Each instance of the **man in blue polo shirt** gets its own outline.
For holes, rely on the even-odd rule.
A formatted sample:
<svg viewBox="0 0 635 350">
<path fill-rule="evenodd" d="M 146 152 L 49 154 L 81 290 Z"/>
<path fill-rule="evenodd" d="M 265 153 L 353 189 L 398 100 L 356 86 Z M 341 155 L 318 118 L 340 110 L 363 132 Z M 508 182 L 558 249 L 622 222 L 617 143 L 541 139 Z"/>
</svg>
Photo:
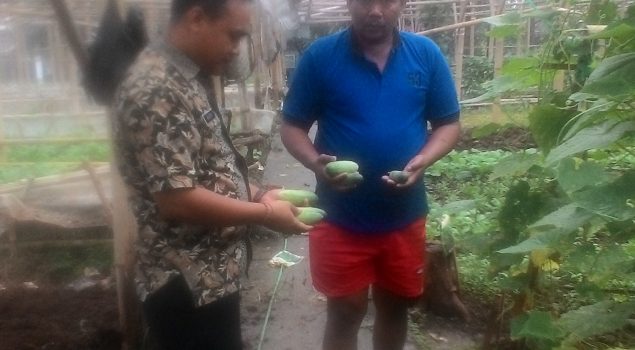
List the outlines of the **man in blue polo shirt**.
<svg viewBox="0 0 635 350">
<path fill-rule="evenodd" d="M 350 28 L 318 40 L 306 51 L 297 69 L 283 109 L 282 139 L 289 152 L 316 175 L 320 205 L 328 213 L 326 219 L 310 232 L 310 252 L 312 277 L 315 288 L 327 296 L 327 322 L 323 344 L 323 350 L 357 349 L 357 332 L 367 309 L 368 293 L 371 286 L 376 310 L 373 341 L 375 350 L 403 348 L 407 330 L 407 309 L 422 292 L 425 237 L 425 218 L 428 210 L 423 179 L 424 170 L 451 150 L 457 142 L 460 132 L 458 101 L 449 68 L 438 47 L 430 39 L 397 30 L 398 18 L 406 0 L 348 0 L 347 4 L 352 20 Z M 326 164 L 336 159 L 356 161 L 365 180 L 357 185 L 348 185 L 343 176 L 330 177 L 325 171 Z M 393 170 L 405 170 L 410 174 L 404 183 L 395 183 L 386 174 Z M 308 137 L 308 130 L 317 120 L 318 130 L 314 144 Z M 432 131 L 428 135 L 428 122 Z"/>
</svg>

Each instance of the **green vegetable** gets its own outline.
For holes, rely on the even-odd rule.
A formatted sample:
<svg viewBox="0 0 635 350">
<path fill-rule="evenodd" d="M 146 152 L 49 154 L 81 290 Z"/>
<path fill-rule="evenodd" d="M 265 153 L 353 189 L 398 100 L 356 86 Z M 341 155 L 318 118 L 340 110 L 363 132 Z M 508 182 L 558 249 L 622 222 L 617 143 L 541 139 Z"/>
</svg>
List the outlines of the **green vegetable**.
<svg viewBox="0 0 635 350">
<path fill-rule="evenodd" d="M 349 185 L 356 185 L 362 182 L 363 180 L 363 176 L 358 172 L 352 172 L 354 173 L 349 173 L 347 174 L 346 183 Z"/>
<path fill-rule="evenodd" d="M 313 192 L 304 190 L 285 190 L 287 189 L 279 191 L 278 198 L 281 200 L 286 201 L 296 206 L 308 206 L 315 205 L 318 199 L 317 195 Z"/>
<path fill-rule="evenodd" d="M 299 207 L 299 213 L 297 217 L 300 221 L 308 225 L 313 225 L 317 223 L 323 219 L 326 214 L 324 210 L 318 208 L 312 207 Z"/>
<path fill-rule="evenodd" d="M 325 170 L 329 176 L 334 176 L 338 175 L 342 173 L 354 173 L 358 171 L 359 167 L 357 163 L 350 161 L 342 160 L 344 161 L 334 161 L 327 164 Z"/>
<path fill-rule="evenodd" d="M 395 170 L 394 171 L 390 171 L 388 175 L 390 179 L 396 183 L 401 184 L 405 183 L 408 179 L 411 174 L 410 172 Z"/>
</svg>

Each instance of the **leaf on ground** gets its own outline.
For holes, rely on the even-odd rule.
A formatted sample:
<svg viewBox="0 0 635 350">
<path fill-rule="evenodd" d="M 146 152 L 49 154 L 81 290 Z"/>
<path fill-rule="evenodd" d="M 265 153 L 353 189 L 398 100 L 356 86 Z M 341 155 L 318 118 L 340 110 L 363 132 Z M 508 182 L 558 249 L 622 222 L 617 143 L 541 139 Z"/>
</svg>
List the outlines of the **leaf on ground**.
<svg viewBox="0 0 635 350">
<path fill-rule="evenodd" d="M 511 336 L 516 339 L 521 338 L 544 340 L 555 340 L 562 336 L 562 331 L 557 327 L 549 313 L 541 311 L 530 311 L 528 313 L 515 318 L 511 322 Z"/>
</svg>

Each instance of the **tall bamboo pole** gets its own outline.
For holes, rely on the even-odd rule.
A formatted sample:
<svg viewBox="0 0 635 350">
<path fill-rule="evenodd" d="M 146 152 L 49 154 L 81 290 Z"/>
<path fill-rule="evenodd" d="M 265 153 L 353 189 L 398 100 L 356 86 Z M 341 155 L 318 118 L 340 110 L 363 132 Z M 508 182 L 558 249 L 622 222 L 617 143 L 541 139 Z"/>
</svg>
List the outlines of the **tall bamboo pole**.
<svg viewBox="0 0 635 350">
<path fill-rule="evenodd" d="M 55 12 L 62 29 L 70 45 L 70 47 L 73 52 L 75 58 L 81 67 L 85 66 L 87 59 L 86 49 L 82 44 L 69 11 L 64 0 L 49 0 Z M 123 0 L 116 0 L 121 1 Z"/>
<path fill-rule="evenodd" d="M 488 39 L 488 47 L 487 56 L 489 59 L 493 61 L 494 59 L 495 40 L 491 35 Z M 490 9 L 490 15 L 493 16 L 498 15 L 496 7 L 496 0 L 491 0 L 489 1 Z"/>
<path fill-rule="evenodd" d="M 456 33 L 455 50 L 455 86 L 459 99 L 462 99 L 462 90 L 463 68 L 463 61 L 465 41 L 465 28 L 463 27 L 457 29 Z M 460 0 L 460 7 L 457 14 L 456 7 L 454 7 L 455 12 L 456 16 L 455 15 L 456 22 L 463 22 L 465 18 L 465 14 L 466 10 L 467 0 Z"/>
<path fill-rule="evenodd" d="M 253 45 L 255 62 L 254 77 L 254 105 L 256 109 L 264 109 L 264 104 L 261 87 L 262 85 L 263 66 L 262 61 L 262 22 L 262 10 L 260 2 L 256 2 L 255 7 L 255 15 L 254 15 L 252 39 Z"/>
<path fill-rule="evenodd" d="M 502 71 L 504 56 L 504 48 L 505 38 L 496 38 L 494 42 L 494 77 L 499 77 Z M 503 118 L 503 113 L 500 102 L 500 98 L 497 98 L 492 105 L 492 118 L 495 123 L 501 123 Z M 505 0 L 491 0 L 497 15 L 502 14 L 504 8 Z"/>
<path fill-rule="evenodd" d="M 475 26 L 471 26 L 469 27 L 470 33 L 470 39 L 469 54 L 470 56 L 474 56 L 475 54 Z M 470 16 L 470 20 L 474 20 L 476 16 L 472 15 Z M 471 4 L 472 4 L 471 0 L 470 3 Z"/>
<path fill-rule="evenodd" d="M 138 235 L 138 229 L 136 221 L 128 202 L 128 192 L 117 166 L 118 162 L 115 158 L 111 163 L 111 179 L 113 186 L 113 200 L 112 213 L 114 248 L 114 256 L 117 286 L 119 318 L 120 327 L 123 334 L 122 350 L 130 350 L 137 349 L 141 338 L 141 316 L 139 299 L 136 294 L 135 275 L 136 253 L 133 247 Z M 116 0 L 120 15 L 122 14 L 125 0 Z"/>
</svg>

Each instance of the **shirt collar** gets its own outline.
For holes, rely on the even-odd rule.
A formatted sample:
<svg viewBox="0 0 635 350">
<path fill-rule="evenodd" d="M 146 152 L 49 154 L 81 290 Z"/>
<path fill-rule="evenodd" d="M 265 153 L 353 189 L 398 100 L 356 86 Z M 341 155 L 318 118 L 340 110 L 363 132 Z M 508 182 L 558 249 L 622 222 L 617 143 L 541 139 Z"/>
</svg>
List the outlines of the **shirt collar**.
<svg viewBox="0 0 635 350">
<path fill-rule="evenodd" d="M 353 52 L 359 55 L 364 55 L 355 36 L 353 33 L 353 29 L 350 25 L 346 31 L 346 35 L 351 45 Z M 398 29 L 396 27 L 393 31 L 393 45 L 391 51 L 392 54 L 401 44 L 401 37 Z"/>
<path fill-rule="evenodd" d="M 157 50 L 163 53 L 170 64 L 171 63 L 187 80 L 191 80 L 197 77 L 201 71 L 201 67 L 193 61 L 182 51 L 170 44 L 167 40 L 164 39 L 157 42 L 155 46 Z"/>
</svg>

